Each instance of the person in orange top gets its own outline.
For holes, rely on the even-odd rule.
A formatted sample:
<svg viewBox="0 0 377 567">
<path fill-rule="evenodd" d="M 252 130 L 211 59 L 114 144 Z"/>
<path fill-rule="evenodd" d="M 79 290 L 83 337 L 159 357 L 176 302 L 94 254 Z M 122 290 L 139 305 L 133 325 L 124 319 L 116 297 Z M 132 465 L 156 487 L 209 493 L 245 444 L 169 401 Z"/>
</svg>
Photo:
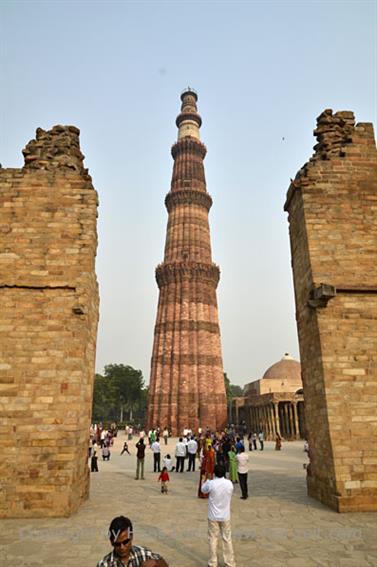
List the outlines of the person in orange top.
<svg viewBox="0 0 377 567">
<path fill-rule="evenodd" d="M 208 444 L 207 450 L 204 446 L 203 451 L 203 456 L 200 469 L 200 473 L 198 493 L 198 498 L 208 498 L 208 494 L 204 494 L 201 490 L 201 485 L 207 480 L 213 479 L 215 463 L 215 453 L 212 444 Z"/>
<path fill-rule="evenodd" d="M 163 467 L 163 468 L 158 478 L 158 482 L 161 482 L 161 493 L 165 493 L 166 494 L 168 493 L 168 489 L 167 484 L 170 480 L 168 472 L 167 467 Z"/>
</svg>

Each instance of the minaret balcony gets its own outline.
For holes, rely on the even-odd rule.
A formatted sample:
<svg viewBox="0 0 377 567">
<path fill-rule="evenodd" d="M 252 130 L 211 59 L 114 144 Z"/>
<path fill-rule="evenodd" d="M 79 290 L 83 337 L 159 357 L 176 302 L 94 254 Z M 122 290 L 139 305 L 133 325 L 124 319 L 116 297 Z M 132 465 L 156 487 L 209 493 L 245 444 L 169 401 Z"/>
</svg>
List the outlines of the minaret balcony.
<svg viewBox="0 0 377 567">
<path fill-rule="evenodd" d="M 171 153 L 174 160 L 177 156 L 184 153 L 194 153 L 198 155 L 203 159 L 205 158 L 207 151 L 206 147 L 201 141 L 196 138 L 189 136 L 180 139 L 171 147 Z"/>
<path fill-rule="evenodd" d="M 169 213 L 174 207 L 181 205 L 197 205 L 203 207 L 208 211 L 209 211 L 212 205 L 212 199 L 210 195 L 206 192 L 189 189 L 187 189 L 167 193 L 165 200 L 165 205 Z"/>
<path fill-rule="evenodd" d="M 214 263 L 207 264 L 191 261 L 181 262 L 163 263 L 157 266 L 155 274 L 159 288 L 170 284 L 171 283 L 178 283 L 185 280 L 194 281 L 206 281 L 212 285 L 216 290 L 220 277 L 220 268 Z"/>
</svg>

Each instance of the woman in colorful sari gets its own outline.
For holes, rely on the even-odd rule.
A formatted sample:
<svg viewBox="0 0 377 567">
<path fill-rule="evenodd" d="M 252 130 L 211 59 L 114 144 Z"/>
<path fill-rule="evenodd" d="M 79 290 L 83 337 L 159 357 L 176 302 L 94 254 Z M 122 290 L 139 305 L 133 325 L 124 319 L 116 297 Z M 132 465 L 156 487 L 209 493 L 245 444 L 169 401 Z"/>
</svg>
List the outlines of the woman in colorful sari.
<svg viewBox="0 0 377 567">
<path fill-rule="evenodd" d="M 198 498 L 208 498 L 208 494 L 201 493 L 201 487 L 204 482 L 209 479 L 213 479 L 215 463 L 215 453 L 213 449 L 212 444 L 209 444 L 207 449 L 204 448 L 203 452 L 203 456 L 200 469 L 200 475 L 198 491 Z"/>
<path fill-rule="evenodd" d="M 233 483 L 237 483 L 238 482 L 237 477 L 237 464 L 236 453 L 234 445 L 232 445 L 231 449 L 228 453 L 229 461 L 229 478 Z"/>
</svg>

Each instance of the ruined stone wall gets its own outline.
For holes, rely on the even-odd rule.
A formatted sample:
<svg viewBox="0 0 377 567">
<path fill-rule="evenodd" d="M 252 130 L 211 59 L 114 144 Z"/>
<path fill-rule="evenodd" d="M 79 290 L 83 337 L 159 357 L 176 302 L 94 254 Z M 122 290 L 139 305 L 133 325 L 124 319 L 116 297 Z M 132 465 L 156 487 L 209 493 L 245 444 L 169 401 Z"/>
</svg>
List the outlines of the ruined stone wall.
<svg viewBox="0 0 377 567">
<path fill-rule="evenodd" d="M 37 130 L 37 138 L 29 143 L 24 151 L 25 165 L 22 169 L 0 169 L 0 480 L 0 517 L 62 516 L 71 514 L 88 495 L 89 479 L 87 459 L 88 435 L 91 413 L 98 313 L 98 291 L 95 273 L 97 194 L 84 167 L 79 145 L 79 130 L 72 126 L 56 126 L 50 131 Z"/>
<path fill-rule="evenodd" d="M 352 111 L 333 114 L 331 110 L 325 110 L 319 117 L 315 134 L 318 140 L 313 157 L 299 172 L 289 188 L 285 209 L 289 212 L 290 234 L 298 329 L 305 401 L 305 415 L 311 452 L 311 465 L 307 481 L 309 494 L 339 511 L 356 511 L 377 510 L 377 250 L 377 155 L 372 124 L 355 124 Z"/>
</svg>

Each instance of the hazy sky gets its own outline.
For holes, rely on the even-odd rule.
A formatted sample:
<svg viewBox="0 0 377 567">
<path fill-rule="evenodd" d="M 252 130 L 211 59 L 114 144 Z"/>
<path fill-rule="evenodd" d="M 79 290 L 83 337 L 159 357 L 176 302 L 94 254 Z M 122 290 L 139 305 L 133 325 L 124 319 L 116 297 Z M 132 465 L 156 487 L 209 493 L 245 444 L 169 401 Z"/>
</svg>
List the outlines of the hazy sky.
<svg viewBox="0 0 377 567">
<path fill-rule="evenodd" d="M 377 123 L 376 1 L 368 1 L 172 1 L 10 1 L 0 0 L 1 81 L 0 96 L 0 160 L 4 167 L 20 167 L 23 163 L 21 151 L 39 126 L 47 130 L 56 124 L 73 124 L 81 128 L 81 147 L 100 198 L 97 268 L 101 298 L 96 370 L 101 372 L 107 363 L 125 363 L 141 369 L 148 383 L 158 292 L 153 269 L 163 258 L 167 215 L 163 199 L 169 190 L 173 162 L 169 151 L 176 138 L 175 118 L 179 112 L 181 91 L 190 84 L 199 94 L 198 108 L 203 120 L 201 136 L 209 151 L 205 161 L 207 188 L 214 201 L 210 214 L 213 260 L 222 268 L 218 296 L 224 367 L 232 383 L 243 384 L 259 377 L 287 351 L 299 358 L 287 222 L 283 207 L 290 179 L 312 154 L 315 119 L 325 108 L 354 111 L 357 121 Z"/>
</svg>

